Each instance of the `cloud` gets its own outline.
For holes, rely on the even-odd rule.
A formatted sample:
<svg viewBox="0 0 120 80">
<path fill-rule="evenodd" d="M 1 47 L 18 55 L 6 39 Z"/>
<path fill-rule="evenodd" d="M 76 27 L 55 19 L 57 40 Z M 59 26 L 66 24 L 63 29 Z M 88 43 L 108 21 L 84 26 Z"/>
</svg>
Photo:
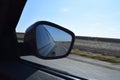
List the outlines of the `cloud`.
<svg viewBox="0 0 120 80">
<path fill-rule="evenodd" d="M 61 8 L 61 10 L 59 11 L 64 12 L 69 12 L 70 10 L 70 8 Z"/>
</svg>

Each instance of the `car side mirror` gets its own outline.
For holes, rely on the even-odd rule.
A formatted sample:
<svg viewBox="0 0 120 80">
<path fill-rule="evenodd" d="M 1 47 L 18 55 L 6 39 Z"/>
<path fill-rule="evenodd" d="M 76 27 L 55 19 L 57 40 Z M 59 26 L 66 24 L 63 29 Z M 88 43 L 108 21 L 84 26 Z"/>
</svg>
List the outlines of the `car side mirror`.
<svg viewBox="0 0 120 80">
<path fill-rule="evenodd" d="M 53 23 L 45 21 L 39 21 L 35 23 L 29 27 L 26 31 L 24 38 L 24 42 L 29 44 L 31 48 L 37 57 L 44 59 L 54 59 L 66 57 L 70 52 L 73 46 L 75 37 L 74 33 L 69 30 L 62 27 Z"/>
</svg>

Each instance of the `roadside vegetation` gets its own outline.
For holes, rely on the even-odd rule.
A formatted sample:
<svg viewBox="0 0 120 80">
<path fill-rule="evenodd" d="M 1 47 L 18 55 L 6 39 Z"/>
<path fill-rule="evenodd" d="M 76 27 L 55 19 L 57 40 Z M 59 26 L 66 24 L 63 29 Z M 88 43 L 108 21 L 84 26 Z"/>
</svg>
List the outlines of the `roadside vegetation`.
<svg viewBox="0 0 120 80">
<path fill-rule="evenodd" d="M 111 62 L 114 63 L 120 63 L 120 59 L 114 56 L 108 56 L 96 53 L 87 52 L 85 51 L 81 51 L 78 49 L 74 49 L 70 52 L 73 54 L 76 54 L 77 55 L 86 57 L 100 60 L 105 61 Z"/>
</svg>

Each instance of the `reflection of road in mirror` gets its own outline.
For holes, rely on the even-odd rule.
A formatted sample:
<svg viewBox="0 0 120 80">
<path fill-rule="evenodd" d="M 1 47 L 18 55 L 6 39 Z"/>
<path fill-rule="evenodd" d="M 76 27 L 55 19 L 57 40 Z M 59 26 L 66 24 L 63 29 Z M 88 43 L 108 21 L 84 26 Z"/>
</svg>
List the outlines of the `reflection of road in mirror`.
<svg viewBox="0 0 120 80">
<path fill-rule="evenodd" d="M 38 49 L 39 53 L 41 56 L 46 56 L 44 57 L 48 56 L 48 55 L 52 50 L 54 48 L 55 44 L 52 44 L 50 43 Z"/>
<path fill-rule="evenodd" d="M 58 56 L 62 56 L 66 54 L 67 53 L 67 49 L 62 45 L 60 43 L 56 43 L 55 47 L 54 47 L 50 53 L 47 55 L 50 57 Z"/>
</svg>

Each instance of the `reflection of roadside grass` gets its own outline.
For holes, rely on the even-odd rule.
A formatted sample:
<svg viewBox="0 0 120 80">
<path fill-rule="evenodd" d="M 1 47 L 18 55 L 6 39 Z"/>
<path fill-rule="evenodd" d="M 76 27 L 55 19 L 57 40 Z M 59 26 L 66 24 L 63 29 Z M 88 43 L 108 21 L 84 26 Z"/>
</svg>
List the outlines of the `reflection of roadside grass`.
<svg viewBox="0 0 120 80">
<path fill-rule="evenodd" d="M 120 63 L 120 59 L 117 58 L 113 56 L 106 56 L 101 54 L 88 52 L 84 51 L 80 51 L 79 49 L 73 49 L 71 52 L 71 53 L 76 54 L 78 55 L 87 57 L 96 59 L 110 62 L 115 63 Z"/>
</svg>

